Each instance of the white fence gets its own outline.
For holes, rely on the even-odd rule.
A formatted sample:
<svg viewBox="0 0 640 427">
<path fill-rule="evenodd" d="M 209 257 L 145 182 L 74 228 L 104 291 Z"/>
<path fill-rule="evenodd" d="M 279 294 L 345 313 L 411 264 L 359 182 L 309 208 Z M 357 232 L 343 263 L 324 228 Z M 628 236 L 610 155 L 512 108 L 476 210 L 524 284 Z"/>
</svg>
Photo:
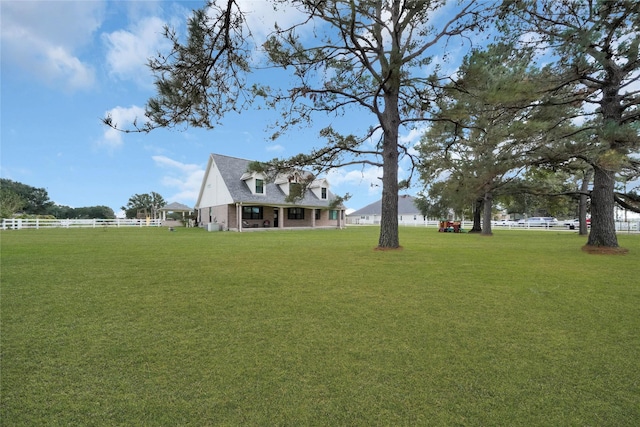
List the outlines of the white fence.
<svg viewBox="0 0 640 427">
<path fill-rule="evenodd" d="M 148 220 L 144 219 L 17 219 L 13 219 L 3 219 L 1 229 L 5 230 L 56 228 L 91 228 L 120 227 L 158 227 L 163 222 L 159 219 L 152 219 Z"/>
<path fill-rule="evenodd" d="M 519 224 L 512 222 L 504 224 L 500 223 L 492 223 L 492 230 L 538 230 L 561 231 L 577 231 L 577 227 L 571 230 L 568 226 L 562 224 L 562 222 L 558 225 L 552 227 L 548 226 L 532 226 L 528 224 Z M 439 228 L 440 221 L 434 220 L 422 220 L 422 217 L 414 220 L 410 217 L 407 219 L 399 219 L 399 225 L 407 227 L 418 227 Z M 615 221 L 615 230 L 620 233 L 640 233 L 640 219 L 628 221 Z M 380 226 L 379 220 L 374 223 L 358 218 L 349 218 L 346 226 L 361 225 L 373 225 Z M 461 221 L 461 229 L 468 231 L 473 227 L 473 221 Z"/>
<path fill-rule="evenodd" d="M 2 219 L 1 230 L 37 229 L 52 228 L 91 228 L 120 227 L 158 227 L 162 225 L 163 221 L 159 219 L 151 219 L 147 221 L 146 219 Z M 505 225 L 493 224 L 491 228 L 495 230 L 504 229 L 510 229 L 521 230 L 525 229 L 538 230 L 553 230 L 558 231 L 565 230 L 569 230 L 569 227 L 561 225 L 550 227 L 531 227 L 511 223 Z M 640 220 L 632 221 L 615 221 L 616 232 L 640 233 Z M 439 228 L 439 221 L 427 220 L 429 221 L 399 221 L 399 226 Z M 461 228 L 467 231 L 473 227 L 473 221 L 462 221 Z M 375 224 L 361 222 L 360 225 L 379 225 L 379 222 Z M 346 225 L 358 225 L 355 221 L 351 221 Z"/>
<path fill-rule="evenodd" d="M 561 224 L 554 226 L 533 226 L 529 224 L 492 224 L 492 229 L 501 229 L 528 230 L 526 229 L 535 230 L 553 230 L 557 231 L 561 230 L 578 231 L 578 225 L 571 229 L 569 226 Z M 616 232 L 621 232 L 638 233 L 640 229 L 640 220 L 638 221 L 616 221 L 615 226 Z"/>
</svg>

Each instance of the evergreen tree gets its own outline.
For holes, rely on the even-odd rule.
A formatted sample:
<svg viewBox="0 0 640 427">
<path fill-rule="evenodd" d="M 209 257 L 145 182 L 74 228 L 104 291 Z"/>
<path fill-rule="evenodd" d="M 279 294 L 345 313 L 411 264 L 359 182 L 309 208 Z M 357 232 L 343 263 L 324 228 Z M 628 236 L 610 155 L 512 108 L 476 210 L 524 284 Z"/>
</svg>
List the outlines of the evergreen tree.
<svg viewBox="0 0 640 427">
<path fill-rule="evenodd" d="M 615 204 L 615 177 L 626 168 L 637 168 L 638 160 L 632 156 L 640 149 L 640 140 L 637 124 L 639 117 L 640 92 L 635 88 L 640 80 L 640 59 L 639 55 L 640 37 L 640 3 L 626 0 L 602 1 L 509 0 L 502 3 L 502 31 L 523 45 L 533 46 L 546 53 L 550 51 L 553 56 L 547 58 L 552 64 L 556 77 L 552 82 L 555 88 L 576 87 L 569 95 L 551 90 L 549 94 L 556 95 L 547 105 L 566 103 L 585 107 L 584 114 L 595 119 L 587 122 L 579 131 L 588 135 L 591 148 L 588 155 L 582 157 L 593 169 L 593 189 L 591 193 L 591 231 L 587 242 L 587 246 L 617 248 L 618 244 L 615 228 L 614 208 Z"/>
<path fill-rule="evenodd" d="M 548 82 L 548 71 L 533 68 L 533 50 L 515 50 L 512 45 L 497 44 L 474 52 L 465 58 L 458 72 L 459 78 L 446 87 L 437 103 L 440 109 L 435 116 L 437 120 L 423 138 L 419 148 L 423 161 L 421 168 L 422 179 L 426 182 L 436 179 L 451 181 L 459 193 L 464 193 L 467 205 L 474 205 L 474 225 L 473 230 L 490 236 L 494 197 L 507 191 L 522 191 L 511 185 L 506 185 L 532 165 L 540 161 L 541 151 L 547 152 L 547 141 L 561 131 L 566 132 L 559 119 L 569 114 L 570 106 L 560 105 L 550 109 L 540 107 L 541 88 Z"/>
</svg>

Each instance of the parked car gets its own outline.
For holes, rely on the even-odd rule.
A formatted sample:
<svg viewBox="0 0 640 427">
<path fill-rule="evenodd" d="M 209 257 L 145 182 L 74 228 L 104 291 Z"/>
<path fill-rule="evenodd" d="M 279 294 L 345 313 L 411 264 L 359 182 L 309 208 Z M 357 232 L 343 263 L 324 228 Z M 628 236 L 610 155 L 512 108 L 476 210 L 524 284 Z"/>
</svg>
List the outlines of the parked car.
<svg viewBox="0 0 640 427">
<path fill-rule="evenodd" d="M 518 221 L 518 226 L 539 227 L 552 227 L 558 225 L 558 219 L 551 217 L 532 217 L 527 219 L 522 219 Z"/>
<path fill-rule="evenodd" d="M 578 218 L 574 219 L 564 220 L 563 225 L 570 228 L 575 228 L 579 227 L 580 222 Z M 587 227 L 590 227 L 590 222 L 591 222 L 590 218 L 588 218 L 586 219 Z"/>
</svg>

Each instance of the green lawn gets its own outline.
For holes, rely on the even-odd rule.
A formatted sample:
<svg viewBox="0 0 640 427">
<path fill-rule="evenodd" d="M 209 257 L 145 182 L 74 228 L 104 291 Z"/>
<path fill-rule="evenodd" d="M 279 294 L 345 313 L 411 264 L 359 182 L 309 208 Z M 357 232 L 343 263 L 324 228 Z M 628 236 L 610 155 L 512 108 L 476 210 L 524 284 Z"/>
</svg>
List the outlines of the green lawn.
<svg viewBox="0 0 640 427">
<path fill-rule="evenodd" d="M 401 228 L 402 251 L 376 252 L 377 228 L 362 227 L 343 230 L 239 233 L 181 229 L 173 233 L 163 229 L 22 230 L 1 232 L 1 390 L 0 423 L 4 426 L 205 426 L 209 425 L 300 426 L 416 426 L 640 426 L 640 235 L 619 235 L 619 241 L 630 253 L 616 256 L 588 255 L 580 250 L 587 238 L 566 232 L 498 231 L 491 238 L 467 234 L 438 233 L 433 229 Z"/>
</svg>

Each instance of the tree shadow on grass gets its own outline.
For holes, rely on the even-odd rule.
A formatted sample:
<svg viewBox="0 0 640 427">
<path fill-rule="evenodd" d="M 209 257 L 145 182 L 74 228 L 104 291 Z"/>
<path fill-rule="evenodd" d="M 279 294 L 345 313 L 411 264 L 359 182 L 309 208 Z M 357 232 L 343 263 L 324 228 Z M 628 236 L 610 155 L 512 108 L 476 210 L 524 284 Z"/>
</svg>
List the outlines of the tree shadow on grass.
<svg viewBox="0 0 640 427">
<path fill-rule="evenodd" d="M 582 251 L 590 254 L 611 255 L 623 255 L 628 254 L 629 250 L 625 248 L 616 247 L 598 246 L 586 245 L 582 247 Z"/>
</svg>

